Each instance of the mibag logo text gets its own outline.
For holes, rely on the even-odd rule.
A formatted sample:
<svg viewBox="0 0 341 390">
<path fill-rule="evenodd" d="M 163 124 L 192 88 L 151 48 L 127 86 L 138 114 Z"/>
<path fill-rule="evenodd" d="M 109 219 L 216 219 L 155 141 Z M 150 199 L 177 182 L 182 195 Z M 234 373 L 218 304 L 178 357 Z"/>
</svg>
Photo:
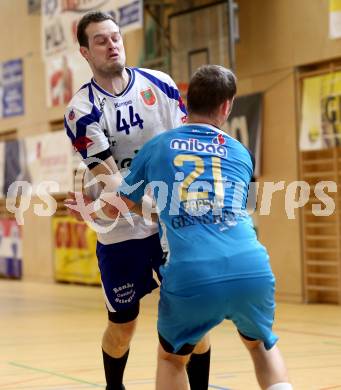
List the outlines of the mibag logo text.
<svg viewBox="0 0 341 390">
<path fill-rule="evenodd" d="M 220 157 L 227 157 L 227 151 L 226 147 L 222 145 L 218 145 L 210 143 L 200 142 L 198 139 L 192 138 L 188 140 L 180 139 L 173 139 L 170 144 L 171 149 L 188 151 L 199 152 L 210 154 L 218 155 Z"/>
</svg>

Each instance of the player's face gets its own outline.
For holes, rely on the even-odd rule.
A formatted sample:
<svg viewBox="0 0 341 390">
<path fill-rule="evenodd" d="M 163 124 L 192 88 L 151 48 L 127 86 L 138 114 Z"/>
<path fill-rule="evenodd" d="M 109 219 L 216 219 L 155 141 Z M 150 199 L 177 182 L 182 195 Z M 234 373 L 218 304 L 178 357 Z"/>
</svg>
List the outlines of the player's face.
<svg viewBox="0 0 341 390">
<path fill-rule="evenodd" d="M 112 20 L 107 20 L 97 23 L 90 23 L 87 27 L 85 31 L 88 37 L 89 48 L 83 48 L 82 54 L 88 61 L 94 72 L 98 72 L 103 76 L 113 76 L 122 73 L 125 66 L 126 59 L 122 36 L 117 25 Z"/>
</svg>

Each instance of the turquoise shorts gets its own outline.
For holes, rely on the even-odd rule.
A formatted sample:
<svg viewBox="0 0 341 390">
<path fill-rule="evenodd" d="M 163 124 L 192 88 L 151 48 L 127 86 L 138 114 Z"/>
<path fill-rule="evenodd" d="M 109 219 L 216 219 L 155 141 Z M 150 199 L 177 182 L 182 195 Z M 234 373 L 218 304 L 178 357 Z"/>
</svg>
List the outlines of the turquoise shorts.
<svg viewBox="0 0 341 390">
<path fill-rule="evenodd" d="M 194 346 L 207 332 L 225 319 L 230 320 L 234 323 L 240 333 L 248 338 L 262 340 L 267 350 L 271 349 L 279 338 L 272 331 L 275 306 L 274 298 L 275 280 L 273 275 L 261 277 L 233 280 L 203 285 L 176 292 L 168 292 L 161 286 L 158 317 L 158 330 L 161 343 L 169 353 L 179 353 L 189 345 Z"/>
</svg>

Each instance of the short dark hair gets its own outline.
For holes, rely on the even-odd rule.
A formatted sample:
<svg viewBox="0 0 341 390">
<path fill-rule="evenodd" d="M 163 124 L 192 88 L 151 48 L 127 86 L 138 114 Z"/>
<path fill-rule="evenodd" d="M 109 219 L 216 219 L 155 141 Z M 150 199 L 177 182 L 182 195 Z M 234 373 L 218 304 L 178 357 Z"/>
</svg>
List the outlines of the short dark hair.
<svg viewBox="0 0 341 390">
<path fill-rule="evenodd" d="M 187 107 L 189 113 L 208 115 L 212 114 L 224 101 L 233 99 L 237 92 L 236 81 L 236 76 L 230 70 L 218 65 L 204 65 L 197 69 L 197 70 L 193 75 L 190 81 L 187 96 Z"/>
<path fill-rule="evenodd" d="M 112 20 L 117 26 L 117 23 L 114 18 L 110 13 L 99 11 L 90 11 L 83 16 L 78 23 L 77 28 L 77 39 L 80 46 L 90 47 L 89 46 L 89 44 L 88 37 L 85 31 L 87 27 L 90 23 L 98 23 L 107 20 Z"/>
</svg>

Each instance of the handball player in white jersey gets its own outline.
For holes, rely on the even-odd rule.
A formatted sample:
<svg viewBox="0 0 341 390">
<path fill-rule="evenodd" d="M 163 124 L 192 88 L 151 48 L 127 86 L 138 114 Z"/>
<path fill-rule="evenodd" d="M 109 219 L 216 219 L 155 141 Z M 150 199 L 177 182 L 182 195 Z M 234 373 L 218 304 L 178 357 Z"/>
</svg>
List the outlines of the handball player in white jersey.
<svg viewBox="0 0 341 390">
<path fill-rule="evenodd" d="M 132 160 L 146 141 L 165 130 L 179 126 L 186 120 L 186 110 L 173 80 L 164 72 L 146 69 L 125 67 L 125 50 L 119 28 L 110 14 L 99 12 L 90 12 L 82 17 L 77 28 L 77 37 L 82 55 L 88 63 L 93 73 L 93 78 L 76 93 L 67 107 L 64 121 L 66 132 L 74 147 L 81 156 L 88 167 L 88 179 L 98 178 L 99 184 L 88 187 L 83 199 L 86 204 L 94 203 L 104 189 L 110 190 L 111 184 L 108 180 L 111 174 L 128 168 Z M 141 217 L 135 213 L 130 221 L 124 218 L 114 222 L 102 211 L 98 209 L 97 214 L 100 218 L 96 220 L 98 231 L 97 254 L 106 306 L 108 311 L 108 323 L 102 339 L 103 360 L 107 386 L 107 390 L 120 390 L 125 388 L 123 384 L 123 375 L 128 357 L 130 342 L 134 333 L 139 312 L 139 300 L 159 285 L 153 278 L 153 269 L 157 272 L 163 261 L 163 253 L 159 239 L 157 224 L 146 225 Z M 210 349 L 208 340 L 206 337 L 198 346 L 188 367 L 188 371 L 192 390 L 207 390 L 209 369 Z M 75 204 L 77 196 L 72 192 L 66 204 Z M 82 214 L 74 210 L 70 213 L 80 219 Z"/>
</svg>

